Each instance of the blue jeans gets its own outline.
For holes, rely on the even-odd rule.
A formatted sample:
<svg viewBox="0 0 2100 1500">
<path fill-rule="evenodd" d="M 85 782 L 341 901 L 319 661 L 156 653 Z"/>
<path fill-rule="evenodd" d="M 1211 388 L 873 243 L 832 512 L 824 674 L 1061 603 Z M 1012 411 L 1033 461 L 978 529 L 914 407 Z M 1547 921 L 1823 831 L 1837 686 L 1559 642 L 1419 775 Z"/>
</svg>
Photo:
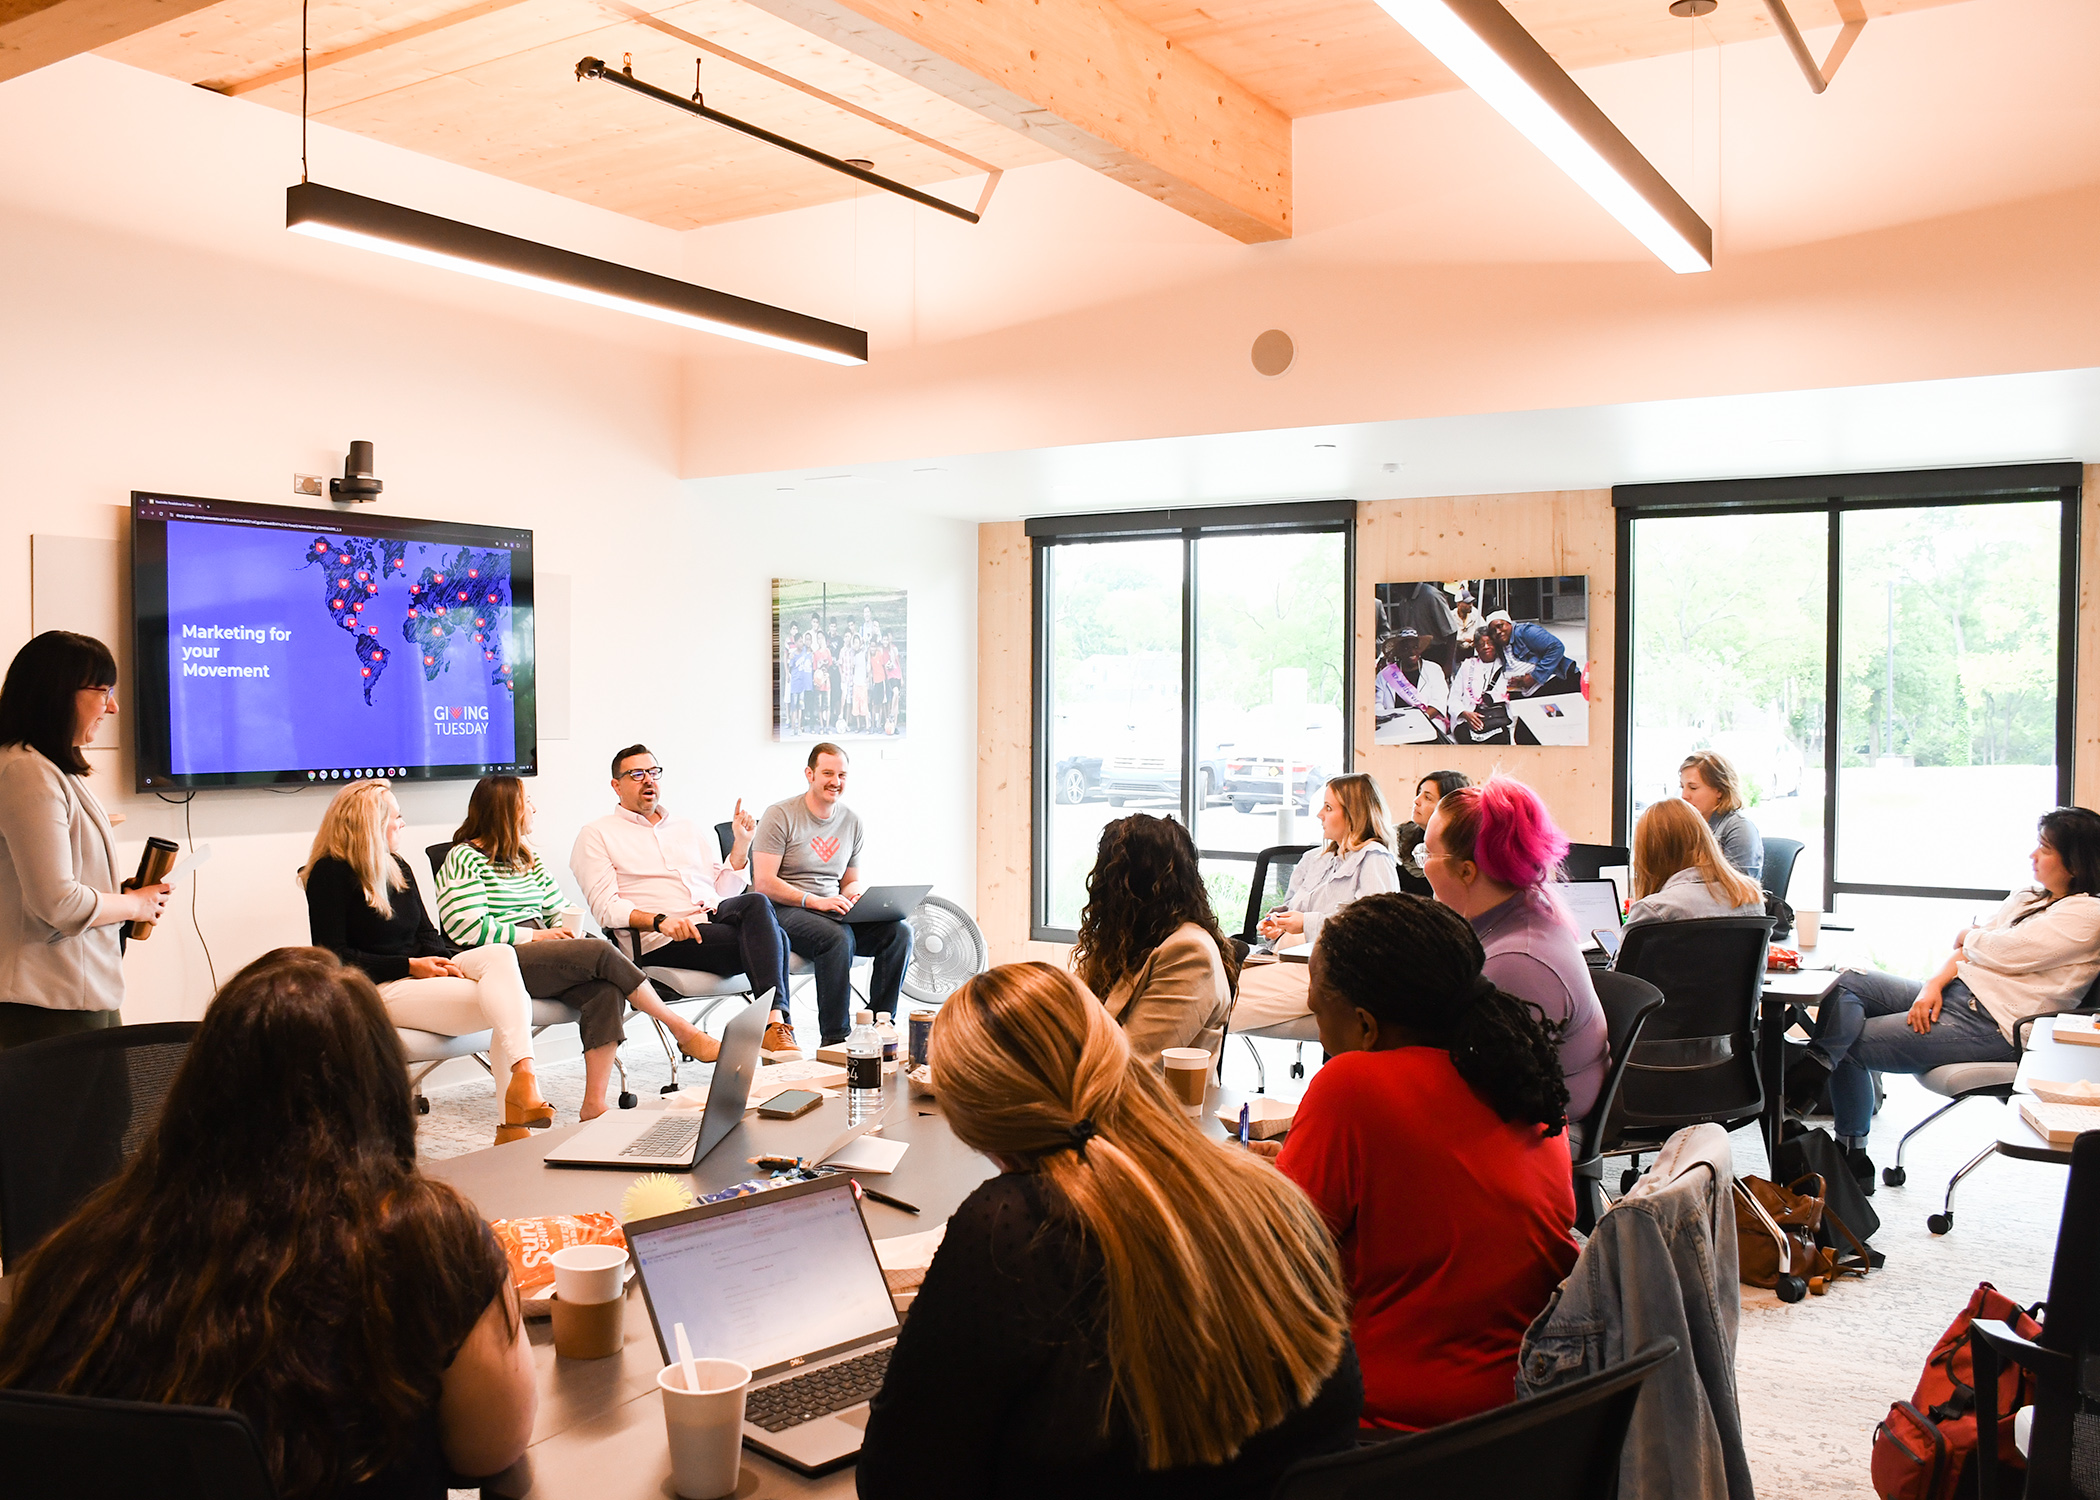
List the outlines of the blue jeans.
<svg viewBox="0 0 2100 1500">
<path fill-rule="evenodd" d="M 1945 986 L 1941 1013 L 1928 1032 L 1920 1034 L 1910 1028 L 1906 1014 L 1923 987 L 1921 982 L 1875 971 L 1846 970 L 1830 1000 L 1823 1006 L 1815 1045 L 1834 1067 L 1830 1085 L 1837 1136 L 1847 1140 L 1864 1139 L 1871 1126 L 1874 1072 L 1921 1073 L 1951 1063 L 2014 1060 L 2017 1052 L 1960 978 Z"/>
</svg>

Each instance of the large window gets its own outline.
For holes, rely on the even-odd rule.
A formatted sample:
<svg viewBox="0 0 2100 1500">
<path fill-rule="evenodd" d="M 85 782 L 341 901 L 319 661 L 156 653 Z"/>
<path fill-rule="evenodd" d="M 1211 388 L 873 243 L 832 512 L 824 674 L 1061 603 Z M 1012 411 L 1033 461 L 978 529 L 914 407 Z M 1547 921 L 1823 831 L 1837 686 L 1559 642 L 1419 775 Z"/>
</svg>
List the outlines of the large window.
<svg viewBox="0 0 2100 1500">
<path fill-rule="evenodd" d="M 1619 825 L 1624 832 L 1647 803 L 1676 792 L 1678 763 L 1694 748 L 1721 749 L 1743 774 L 1750 815 L 1768 839 L 1795 839 L 1804 846 L 1790 886 L 1793 903 L 1868 915 L 1884 930 L 1907 913 L 1934 930 L 2031 878 L 2026 859 L 2039 813 L 2069 798 L 2079 472 L 2075 464 L 1735 483 L 1633 486 L 1614 491 L 1620 519 Z"/>
<path fill-rule="evenodd" d="M 1244 912 L 1255 852 L 1275 844 L 1309 842 L 1320 784 L 1349 767 L 1349 610 L 1353 504 L 1339 503 L 1041 519 L 1028 523 L 1036 547 L 1034 936 L 1067 942 L 1075 933 L 1101 829 L 1111 819 L 1139 810 L 1177 818 L 1193 829 L 1220 920 L 1235 931 Z"/>
</svg>

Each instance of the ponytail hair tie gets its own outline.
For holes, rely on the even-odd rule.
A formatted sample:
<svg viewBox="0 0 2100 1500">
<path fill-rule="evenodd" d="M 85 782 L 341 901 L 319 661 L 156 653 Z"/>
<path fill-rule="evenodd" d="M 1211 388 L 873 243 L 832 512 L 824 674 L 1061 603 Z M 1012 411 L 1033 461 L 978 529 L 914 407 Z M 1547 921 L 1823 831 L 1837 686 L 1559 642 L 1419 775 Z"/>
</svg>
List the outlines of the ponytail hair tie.
<svg viewBox="0 0 2100 1500">
<path fill-rule="evenodd" d="M 1094 1122 L 1088 1118 L 1081 1118 L 1070 1128 L 1069 1137 L 1071 1146 L 1083 1162 L 1086 1158 L 1086 1144 L 1097 1134 Z"/>
</svg>

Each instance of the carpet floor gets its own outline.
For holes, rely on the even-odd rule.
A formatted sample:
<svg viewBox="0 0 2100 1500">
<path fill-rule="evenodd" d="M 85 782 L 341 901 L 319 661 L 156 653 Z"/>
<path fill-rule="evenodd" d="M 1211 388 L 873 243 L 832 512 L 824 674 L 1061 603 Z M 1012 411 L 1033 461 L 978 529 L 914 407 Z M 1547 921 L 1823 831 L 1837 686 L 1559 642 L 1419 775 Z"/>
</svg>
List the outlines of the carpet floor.
<svg viewBox="0 0 2100 1500">
<path fill-rule="evenodd" d="M 1932 1236 L 1925 1219 L 1940 1209 L 1947 1179 L 1994 1135 L 1997 1106 L 1977 1101 L 1956 1110 L 1916 1138 L 1906 1156 L 1907 1185 L 1879 1188 L 1873 1202 L 1884 1223 L 1873 1244 L 1887 1256 L 1886 1268 L 1789 1306 L 1769 1292 L 1743 1287 L 1737 1363 L 1741 1417 L 1758 1492 L 1768 1500 L 1868 1500 L 1871 1435 L 1894 1399 L 1909 1399 L 1929 1348 L 1981 1280 L 1988 1280 L 2023 1304 L 2046 1294 L 2066 1176 L 2063 1168 L 1998 1158 L 1984 1163 L 1961 1187 L 1951 1234 Z M 430 1160 L 480 1149 L 491 1143 L 497 1115 L 494 1091 L 485 1080 L 430 1091 L 431 1112 L 420 1120 L 419 1149 Z M 1891 1164 L 1900 1134 L 1942 1102 L 1905 1077 L 1892 1077 L 1868 1148 L 1879 1165 Z M 632 1090 L 647 1100 L 669 1079 L 669 1068 L 650 1028 L 637 1019 L 623 1050 Z M 573 1122 L 583 1093 L 580 1059 L 544 1064 L 541 1090 L 557 1110 L 557 1124 Z M 1292 1047 L 1264 1043 L 1269 1087 L 1281 1097 L 1302 1093 L 1304 1081 L 1287 1078 Z M 1757 1131 L 1744 1128 L 1731 1136 L 1737 1172 L 1769 1175 Z M 1227 1060 L 1227 1086 L 1253 1089 L 1255 1069 L 1236 1043 Z M 800 1034 L 815 1037 L 814 1015 L 795 1015 Z M 682 1064 L 680 1081 L 698 1081 L 708 1070 Z"/>
</svg>

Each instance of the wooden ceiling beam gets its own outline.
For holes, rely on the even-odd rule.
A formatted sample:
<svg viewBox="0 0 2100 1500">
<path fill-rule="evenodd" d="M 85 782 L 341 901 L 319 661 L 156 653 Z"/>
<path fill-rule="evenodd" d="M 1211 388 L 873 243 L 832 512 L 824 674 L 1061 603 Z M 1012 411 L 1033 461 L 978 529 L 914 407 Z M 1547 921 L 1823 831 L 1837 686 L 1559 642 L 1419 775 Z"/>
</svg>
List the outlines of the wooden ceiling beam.
<svg viewBox="0 0 2100 1500">
<path fill-rule="evenodd" d="M 198 11 L 210 8 L 217 0 L 0 0 L 0 82 L 127 38 Z"/>
<path fill-rule="evenodd" d="M 1106 0 L 752 0 L 753 4 L 1116 179 L 1246 244 L 1286 239 L 1291 234 L 1291 124 L 1284 112 Z"/>
</svg>

